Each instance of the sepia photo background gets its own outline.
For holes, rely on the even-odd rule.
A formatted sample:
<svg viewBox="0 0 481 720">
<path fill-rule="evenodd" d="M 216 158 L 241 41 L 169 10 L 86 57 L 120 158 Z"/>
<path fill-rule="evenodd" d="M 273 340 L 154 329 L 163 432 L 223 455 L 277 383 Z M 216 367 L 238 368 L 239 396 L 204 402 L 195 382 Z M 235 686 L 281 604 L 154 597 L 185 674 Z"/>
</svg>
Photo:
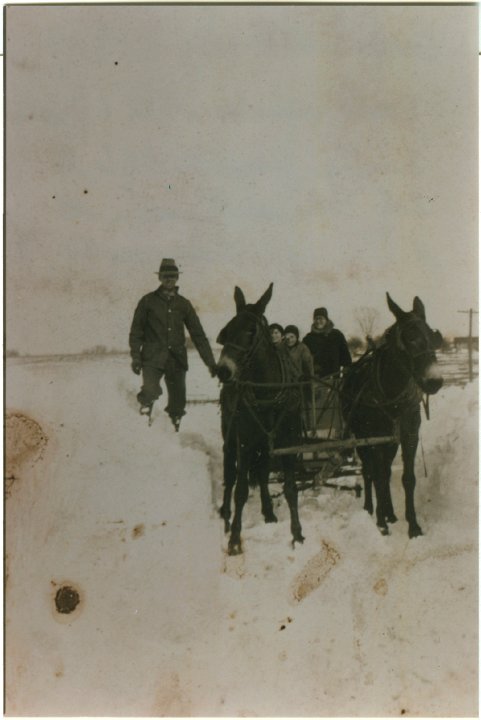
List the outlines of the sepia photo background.
<svg viewBox="0 0 481 720">
<path fill-rule="evenodd" d="M 154 406 L 152 428 L 138 413 L 139 378 L 129 369 L 128 334 L 137 300 L 157 287 L 160 259 L 173 257 L 181 267 L 180 292 L 192 301 L 218 358 L 217 333 L 235 313 L 233 294 L 237 284 L 252 303 L 274 282 L 267 320 L 299 327 L 302 337 L 310 328 L 313 308 L 323 306 L 348 338 L 364 334 L 358 318 L 371 316 L 376 337 L 395 320 L 386 306 L 386 290 L 405 311 L 421 296 L 429 324 L 448 340 L 468 334 L 468 309 L 478 310 L 478 8 L 474 5 L 12 5 L 5 6 L 5 292 L 6 314 L 5 687 L 7 716 L 422 717 L 478 716 L 478 410 L 477 345 L 468 383 L 466 346 L 444 348 L 440 363 L 446 385 L 431 401 L 429 422 L 424 410 L 416 468 L 416 509 L 425 535 L 409 540 L 405 521 L 401 452 L 392 467 L 393 503 L 399 520 L 383 538 L 355 493 L 321 486 L 299 492 L 299 510 L 305 542 L 291 548 L 288 509 L 279 483 L 269 484 L 278 524 L 263 524 L 257 490 L 252 490 L 243 515 L 243 554 L 231 558 L 219 513 L 223 476 L 218 384 L 190 347 L 186 414 L 177 435 L 163 411 L 165 394 Z"/>
<path fill-rule="evenodd" d="M 415 294 L 424 299 L 431 324 L 450 336 L 466 334 L 467 319 L 457 312 L 474 306 L 477 296 L 477 8 L 473 6 L 206 6 L 8 6 L 6 18 L 7 338 L 8 349 L 35 354 L 77 352 L 98 344 L 125 349 L 133 307 L 139 297 L 157 286 L 156 272 L 162 257 L 173 257 L 182 265 L 181 288 L 198 308 L 209 336 L 215 339 L 237 283 L 254 301 L 272 280 L 275 289 L 268 314 L 270 322 L 293 323 L 308 332 L 314 307 L 325 306 L 344 333 L 359 332 L 354 317 L 357 307 L 370 306 L 380 311 L 379 332 L 391 319 L 385 303 L 386 290 L 402 307 L 409 308 Z"/>
</svg>

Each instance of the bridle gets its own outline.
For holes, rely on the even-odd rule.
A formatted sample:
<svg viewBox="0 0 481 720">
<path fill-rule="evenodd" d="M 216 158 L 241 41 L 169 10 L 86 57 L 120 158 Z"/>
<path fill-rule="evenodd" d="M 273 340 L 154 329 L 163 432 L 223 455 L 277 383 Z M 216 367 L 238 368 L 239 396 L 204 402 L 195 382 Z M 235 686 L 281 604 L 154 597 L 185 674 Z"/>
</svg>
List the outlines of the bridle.
<svg viewBox="0 0 481 720">
<path fill-rule="evenodd" d="M 422 402 L 428 417 L 429 411 L 428 400 L 424 401 L 423 392 L 416 378 L 415 364 L 421 358 L 427 356 L 434 357 L 434 347 L 428 333 L 432 331 L 428 327 L 425 331 L 417 319 L 413 318 L 401 323 L 397 322 L 386 331 L 384 337 L 384 343 L 367 355 L 366 359 L 370 357 L 372 361 L 370 371 L 353 402 L 350 416 L 358 404 L 377 409 L 393 419 L 390 410 L 394 410 L 402 403 L 417 403 Z M 397 354 L 397 363 L 407 377 L 406 386 L 394 397 L 387 397 L 383 385 L 381 378 L 382 361 L 386 351 L 394 349 L 401 353 L 402 359 Z M 410 326 L 415 326 L 421 333 L 426 344 L 423 348 L 415 351 L 408 347 L 406 341 L 403 337 L 403 332 Z"/>
<path fill-rule="evenodd" d="M 425 329 L 421 327 L 419 321 L 413 318 L 402 324 L 402 327 L 398 322 L 390 329 L 395 331 L 395 341 L 396 345 L 404 354 L 408 356 L 411 365 L 422 356 L 434 356 L 434 347 L 428 333 L 430 332 L 434 334 L 429 328 Z M 426 347 L 417 351 L 413 351 L 407 347 L 407 344 L 403 337 L 403 331 L 411 326 L 419 330 L 426 344 Z"/>
<path fill-rule="evenodd" d="M 228 340 L 222 343 L 224 348 L 229 347 L 235 350 L 237 355 L 240 355 L 239 362 L 239 375 L 242 376 L 249 366 L 251 361 L 258 349 L 262 340 L 267 338 L 267 322 L 264 316 L 259 316 L 253 312 L 244 310 L 240 313 L 254 320 L 255 324 L 255 334 L 252 343 L 246 347 L 232 341 Z M 221 332 L 219 337 L 223 334 Z"/>
<path fill-rule="evenodd" d="M 243 310 L 240 314 L 244 314 L 255 320 L 255 335 L 251 344 L 245 347 L 231 340 L 222 341 L 222 331 L 218 340 L 225 347 L 233 348 L 239 356 L 239 378 L 224 383 L 234 389 L 235 394 L 234 409 L 229 424 L 226 437 L 230 437 L 234 416 L 241 404 L 250 415 L 253 421 L 267 438 L 270 452 L 272 450 L 277 432 L 288 411 L 288 399 L 293 388 L 286 383 L 285 369 L 280 357 L 276 355 L 280 367 L 282 379 L 280 383 L 257 383 L 243 379 L 250 366 L 251 362 L 260 346 L 262 341 L 270 342 L 267 322 L 265 318 L 249 311 Z M 267 427 L 262 418 L 264 412 L 278 408 L 277 416 L 272 427 Z M 259 398 L 255 393 L 255 389 L 273 389 L 278 389 L 273 398 Z"/>
</svg>

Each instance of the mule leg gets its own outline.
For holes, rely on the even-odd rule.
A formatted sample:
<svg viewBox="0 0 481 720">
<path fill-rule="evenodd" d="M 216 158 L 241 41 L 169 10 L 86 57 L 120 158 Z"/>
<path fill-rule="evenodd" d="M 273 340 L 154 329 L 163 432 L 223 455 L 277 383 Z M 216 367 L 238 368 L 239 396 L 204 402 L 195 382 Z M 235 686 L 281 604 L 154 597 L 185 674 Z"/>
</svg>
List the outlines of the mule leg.
<svg viewBox="0 0 481 720">
<path fill-rule="evenodd" d="M 257 479 L 260 490 L 262 513 L 266 523 L 277 523 L 277 518 L 273 510 L 272 500 L 268 488 L 269 469 L 270 459 L 267 450 L 265 451 L 259 459 L 257 466 Z"/>
<path fill-rule="evenodd" d="M 410 412 L 405 414 L 401 420 L 401 442 L 403 462 L 403 472 L 402 481 L 405 493 L 405 516 L 408 523 L 408 533 L 410 538 L 416 537 L 423 534 L 422 530 L 417 521 L 414 502 L 414 492 L 416 483 L 416 479 L 414 469 L 415 458 L 418 444 L 419 432 L 421 421 L 419 406 L 418 406 Z"/>
<path fill-rule="evenodd" d="M 367 449 L 366 455 L 368 459 L 368 466 L 370 475 L 375 488 L 376 500 L 376 507 L 375 509 L 377 526 L 383 535 L 388 535 L 389 532 L 386 520 L 387 511 L 386 510 L 389 505 L 388 495 L 389 497 L 389 477 L 386 472 L 383 447 L 379 446 L 372 446 Z"/>
<path fill-rule="evenodd" d="M 291 531 L 293 539 L 293 547 L 296 542 L 303 543 L 304 539 L 298 513 L 298 493 L 294 473 L 294 465 L 295 461 L 293 457 L 286 456 L 283 461 L 284 473 L 284 493 L 289 507 L 291 520 Z"/>
<path fill-rule="evenodd" d="M 228 555 L 236 555 L 242 553 L 241 537 L 242 517 L 243 508 L 248 498 L 248 460 L 245 454 L 241 452 L 238 456 L 237 467 L 237 479 L 234 496 L 235 502 L 235 509 L 231 529 L 231 533 L 228 545 Z"/>
<path fill-rule="evenodd" d="M 224 489 L 223 502 L 219 512 L 220 516 L 224 521 L 224 530 L 226 533 L 230 530 L 231 500 L 232 493 L 236 480 L 236 452 L 235 443 L 231 442 L 228 446 L 224 445 L 224 464 L 223 468 L 224 480 Z"/>
<path fill-rule="evenodd" d="M 385 486 L 385 518 L 388 523 L 392 524 L 398 521 L 394 512 L 391 494 L 391 468 L 398 449 L 398 445 L 388 445 L 383 447 L 384 464 Z"/>
<path fill-rule="evenodd" d="M 369 448 L 364 448 L 360 447 L 357 451 L 362 463 L 362 472 L 364 483 L 364 508 L 371 516 L 374 510 L 372 493 L 373 477 L 372 457 Z"/>
<path fill-rule="evenodd" d="M 392 444 L 385 446 L 377 446 L 369 448 L 368 452 L 371 472 L 376 494 L 376 523 L 383 535 L 389 535 L 388 524 L 398 521 L 393 509 L 390 485 L 391 473 L 391 466 L 397 451 L 397 445 Z"/>
</svg>

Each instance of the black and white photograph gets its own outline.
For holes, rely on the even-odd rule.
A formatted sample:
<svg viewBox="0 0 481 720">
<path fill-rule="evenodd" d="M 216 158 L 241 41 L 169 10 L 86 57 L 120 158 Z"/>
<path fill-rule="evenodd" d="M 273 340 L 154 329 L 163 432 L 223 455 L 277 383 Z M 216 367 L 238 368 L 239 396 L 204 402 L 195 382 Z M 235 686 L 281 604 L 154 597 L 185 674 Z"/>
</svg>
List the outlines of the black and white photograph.
<svg viewBox="0 0 481 720">
<path fill-rule="evenodd" d="M 4 506 L 4 713 L 13 717 L 478 717 L 478 309 L 478 99 L 479 13 L 477 4 L 181 3 L 12 4 L 4 5 L 4 324 L 5 463 Z"/>
</svg>

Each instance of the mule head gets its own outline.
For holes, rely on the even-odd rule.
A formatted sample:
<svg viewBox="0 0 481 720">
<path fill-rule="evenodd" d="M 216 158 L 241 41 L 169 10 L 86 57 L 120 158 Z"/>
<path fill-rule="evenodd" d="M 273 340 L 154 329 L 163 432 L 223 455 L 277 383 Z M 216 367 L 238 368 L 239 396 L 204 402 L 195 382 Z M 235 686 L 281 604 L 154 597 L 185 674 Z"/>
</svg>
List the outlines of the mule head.
<svg viewBox="0 0 481 720">
<path fill-rule="evenodd" d="M 249 360 L 262 337 L 268 337 L 267 322 L 264 317 L 266 307 L 272 296 L 273 284 L 272 282 L 267 289 L 255 304 L 247 304 L 243 292 L 239 287 L 235 286 L 234 297 L 236 308 L 236 314 L 219 333 L 217 340 L 223 347 L 217 367 L 217 375 L 222 382 L 228 382 L 236 379 Z"/>
<path fill-rule="evenodd" d="M 401 353 L 404 363 L 411 373 L 414 379 L 423 392 L 434 395 L 443 386 L 443 380 L 438 367 L 435 351 L 442 346 L 442 334 L 437 330 L 433 331 L 426 322 L 425 308 L 420 298 L 416 296 L 413 301 L 413 307 L 411 311 L 404 311 L 394 302 L 387 292 L 387 305 L 396 318 L 396 323 L 393 328 L 397 350 Z"/>
</svg>

